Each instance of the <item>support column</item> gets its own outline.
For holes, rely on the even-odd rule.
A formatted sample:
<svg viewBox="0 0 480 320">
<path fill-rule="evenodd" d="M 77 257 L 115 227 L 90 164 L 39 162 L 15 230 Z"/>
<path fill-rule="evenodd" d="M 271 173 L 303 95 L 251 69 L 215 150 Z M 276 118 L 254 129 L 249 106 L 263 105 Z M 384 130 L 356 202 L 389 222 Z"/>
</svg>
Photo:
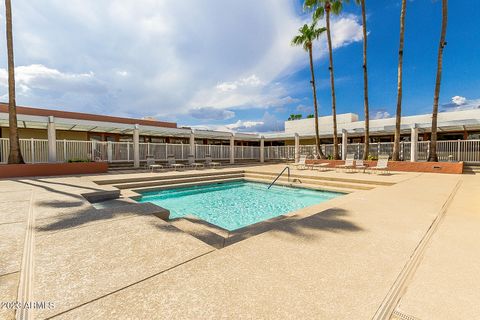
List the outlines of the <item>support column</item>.
<svg viewBox="0 0 480 320">
<path fill-rule="evenodd" d="M 411 139 L 410 137 L 411 142 L 410 149 L 411 147 L 410 154 L 410 161 L 412 162 L 416 162 L 417 160 L 417 151 L 418 133 L 418 128 L 416 128 L 415 126 L 411 128 Z"/>
<path fill-rule="evenodd" d="M 135 168 L 139 168 L 140 166 L 140 160 L 139 141 L 139 125 L 137 124 L 136 123 L 133 132 L 133 142 L 134 162 L 134 166 Z"/>
<path fill-rule="evenodd" d="M 53 116 L 49 116 L 48 119 L 47 127 L 48 139 L 48 161 L 51 162 L 55 162 L 57 161 L 56 150 L 56 131 L 55 120 Z"/>
<path fill-rule="evenodd" d="M 264 136 L 261 136 L 260 141 L 260 163 L 264 163 L 265 156 L 264 153 Z"/>
<path fill-rule="evenodd" d="M 232 133 L 232 136 L 230 138 L 230 164 L 234 164 L 235 162 L 235 155 L 234 140 L 234 136 Z"/>
<path fill-rule="evenodd" d="M 195 157 L 195 140 L 194 131 L 192 130 L 191 134 L 190 132 L 189 146 L 190 152 L 189 156 L 191 156 Z"/>
<path fill-rule="evenodd" d="M 342 160 L 345 160 L 346 158 L 347 150 L 348 138 L 348 134 L 346 130 L 344 128 L 342 131 L 342 150 L 341 148 L 342 154 Z"/>
<path fill-rule="evenodd" d="M 298 133 L 295 133 L 295 163 L 298 163 L 300 156 L 300 138 Z"/>
</svg>

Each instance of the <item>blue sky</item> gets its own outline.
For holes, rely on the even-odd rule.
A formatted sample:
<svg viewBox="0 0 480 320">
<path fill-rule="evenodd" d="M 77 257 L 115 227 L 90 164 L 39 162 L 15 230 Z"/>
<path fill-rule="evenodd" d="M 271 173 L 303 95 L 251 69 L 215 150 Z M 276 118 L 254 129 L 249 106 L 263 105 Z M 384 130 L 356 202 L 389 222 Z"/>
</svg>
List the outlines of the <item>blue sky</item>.
<svg viewBox="0 0 480 320">
<path fill-rule="evenodd" d="M 290 47 L 290 40 L 309 16 L 302 11 L 300 1 L 274 0 L 253 0 L 235 1 L 205 0 L 186 3 L 173 0 L 143 0 L 140 5 L 134 0 L 107 1 L 71 0 L 68 6 L 57 0 L 34 1 L 18 0 L 13 3 L 18 104 L 30 106 L 133 117 L 154 117 L 158 119 L 175 121 L 182 125 L 227 130 L 250 131 L 275 131 L 283 129 L 283 122 L 292 113 L 313 113 L 307 54 L 300 47 Z M 480 33 L 477 28 L 480 17 L 480 2 L 467 0 L 450 1 L 449 20 L 440 103 L 443 111 L 473 108 L 480 106 L 480 61 L 477 57 L 480 50 Z M 403 115 L 431 113 L 441 17 L 441 0 L 409 0 L 407 6 L 404 70 Z M 367 24 L 369 35 L 369 92 L 372 117 L 387 117 L 395 114 L 400 0 L 367 0 Z M 333 19 L 332 28 L 338 113 L 355 112 L 363 118 L 363 93 L 361 21 L 359 7 L 349 4 L 342 15 Z M 314 48 L 319 103 L 321 115 L 330 115 L 331 105 L 326 44 L 323 36 Z M 0 99 L 6 101 L 6 56 L 0 62 Z"/>
</svg>

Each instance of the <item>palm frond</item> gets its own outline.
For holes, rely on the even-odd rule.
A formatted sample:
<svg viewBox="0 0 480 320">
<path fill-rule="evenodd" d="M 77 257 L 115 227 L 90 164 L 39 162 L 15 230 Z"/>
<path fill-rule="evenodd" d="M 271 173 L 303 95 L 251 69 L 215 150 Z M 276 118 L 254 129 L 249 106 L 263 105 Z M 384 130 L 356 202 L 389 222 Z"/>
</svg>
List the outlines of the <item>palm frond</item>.
<svg viewBox="0 0 480 320">
<path fill-rule="evenodd" d="M 336 15 L 337 15 L 341 13 L 343 7 L 342 0 L 338 0 L 331 2 L 331 12 Z"/>
<path fill-rule="evenodd" d="M 325 10 L 323 6 L 319 6 L 321 7 L 317 7 L 313 13 L 313 19 L 315 22 L 318 21 L 323 18 L 325 14 Z"/>
</svg>

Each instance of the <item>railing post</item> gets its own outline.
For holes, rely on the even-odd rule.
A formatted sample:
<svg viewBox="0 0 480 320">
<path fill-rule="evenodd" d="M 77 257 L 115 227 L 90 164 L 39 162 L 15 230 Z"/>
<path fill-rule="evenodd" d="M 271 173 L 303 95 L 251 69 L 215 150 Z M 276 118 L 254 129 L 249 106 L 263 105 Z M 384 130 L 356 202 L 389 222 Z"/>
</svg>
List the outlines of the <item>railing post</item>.
<svg viewBox="0 0 480 320">
<path fill-rule="evenodd" d="M 35 148 L 34 144 L 35 146 L 34 139 L 32 138 L 30 139 L 30 143 L 31 159 L 31 163 L 35 163 Z"/>
<path fill-rule="evenodd" d="M 461 141 L 459 138 L 457 141 L 457 162 L 461 161 L 460 160 L 461 152 Z"/>
<path fill-rule="evenodd" d="M 342 155 L 341 156 L 342 160 L 345 160 L 346 158 L 347 151 L 348 135 L 347 130 L 343 129 L 342 132 L 342 142 L 341 151 Z"/>
<path fill-rule="evenodd" d="M 112 147 L 112 143 L 111 141 L 107 141 L 107 160 L 110 164 L 112 162 L 112 158 L 113 152 Z M 127 145 L 127 150 L 129 149 L 128 146 L 128 142 Z"/>
<path fill-rule="evenodd" d="M 418 130 L 415 126 L 411 128 L 411 136 L 410 141 L 411 139 L 410 152 L 410 161 L 412 162 L 416 162 L 418 157 L 417 156 L 418 135 Z"/>
<path fill-rule="evenodd" d="M 47 127 L 48 139 L 48 162 L 56 162 L 56 133 L 55 120 L 53 116 L 49 116 L 48 119 Z"/>
<path fill-rule="evenodd" d="M 261 136 L 260 141 L 260 150 L 259 148 L 260 155 L 260 163 L 264 163 L 265 159 L 265 153 L 264 155 L 265 150 L 264 145 L 264 136 Z"/>
<path fill-rule="evenodd" d="M 295 133 L 295 149 L 294 151 L 295 163 L 298 163 L 300 156 L 300 141 L 299 134 L 297 133 Z"/>
<path fill-rule="evenodd" d="M 235 151 L 234 140 L 234 136 L 232 133 L 232 136 L 230 138 L 230 164 L 234 164 L 235 160 Z"/>
<path fill-rule="evenodd" d="M 63 159 L 64 157 L 63 161 L 66 162 L 67 162 L 67 143 L 65 138 L 63 141 Z"/>
</svg>

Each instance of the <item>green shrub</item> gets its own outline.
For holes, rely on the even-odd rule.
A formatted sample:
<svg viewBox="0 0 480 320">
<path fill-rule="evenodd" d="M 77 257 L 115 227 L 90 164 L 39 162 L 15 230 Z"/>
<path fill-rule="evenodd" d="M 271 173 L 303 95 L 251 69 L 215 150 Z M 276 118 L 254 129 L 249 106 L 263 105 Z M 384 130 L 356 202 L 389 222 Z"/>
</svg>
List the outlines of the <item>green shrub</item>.
<svg viewBox="0 0 480 320">
<path fill-rule="evenodd" d="M 70 163 L 74 163 L 87 162 L 91 162 L 91 160 L 87 159 L 82 159 L 72 158 L 74 159 L 70 159 L 66 162 Z"/>
</svg>

